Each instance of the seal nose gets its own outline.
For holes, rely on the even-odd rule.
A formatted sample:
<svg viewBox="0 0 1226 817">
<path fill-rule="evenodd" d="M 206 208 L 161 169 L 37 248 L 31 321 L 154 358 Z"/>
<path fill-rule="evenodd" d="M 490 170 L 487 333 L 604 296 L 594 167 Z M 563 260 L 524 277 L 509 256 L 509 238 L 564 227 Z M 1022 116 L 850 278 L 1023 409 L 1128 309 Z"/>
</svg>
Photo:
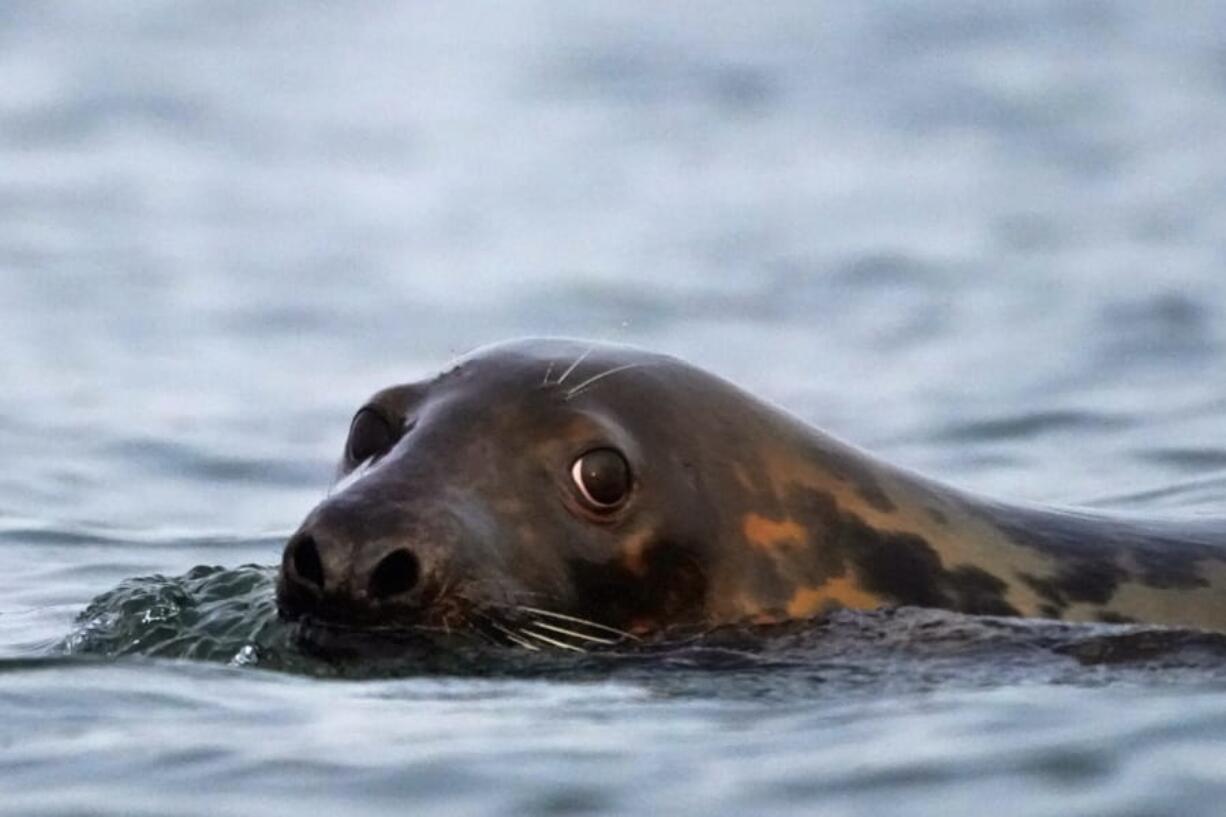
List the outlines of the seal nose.
<svg viewBox="0 0 1226 817">
<path fill-rule="evenodd" d="M 407 593 L 413 589 L 418 582 L 420 567 L 418 560 L 414 554 L 406 548 L 398 548 L 380 560 L 369 578 L 367 591 L 371 598 L 380 601 L 388 600 Z"/>
<path fill-rule="evenodd" d="M 286 563 L 287 574 L 301 583 L 309 586 L 317 592 L 323 592 L 325 585 L 325 578 L 317 544 L 311 534 L 299 534 L 288 544 L 289 558 Z"/>
<path fill-rule="evenodd" d="M 359 618 L 365 618 L 380 608 L 414 599 L 414 592 L 422 582 L 422 565 L 415 551 L 401 543 L 355 543 L 318 525 L 308 525 L 293 536 L 286 545 L 282 562 L 280 596 L 287 607 L 300 611 L 309 610 L 326 616 L 345 618 L 357 613 Z"/>
</svg>

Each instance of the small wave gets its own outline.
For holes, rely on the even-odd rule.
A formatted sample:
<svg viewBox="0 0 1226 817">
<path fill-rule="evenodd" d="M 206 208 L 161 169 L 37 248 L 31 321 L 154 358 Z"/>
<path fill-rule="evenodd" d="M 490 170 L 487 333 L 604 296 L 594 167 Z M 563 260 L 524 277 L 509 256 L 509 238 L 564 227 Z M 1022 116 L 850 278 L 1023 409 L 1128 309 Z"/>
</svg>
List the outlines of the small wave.
<svg viewBox="0 0 1226 817">
<path fill-rule="evenodd" d="M 1184 480 L 1154 488 L 1097 497 L 1083 504 L 1094 507 L 1138 507 L 1155 508 L 1159 507 L 1204 509 L 1208 508 L 1218 512 L 1226 495 L 1226 473 L 1216 473 L 1205 476 Z"/>
<path fill-rule="evenodd" d="M 1226 448 L 1207 446 L 1203 448 L 1152 448 L 1137 452 L 1136 456 L 1140 459 L 1164 466 L 1170 466 L 1189 473 L 1203 474 L 1206 470 L 1219 469 L 1226 470 Z"/>
<path fill-rule="evenodd" d="M 1099 411 L 1065 410 L 1041 410 L 1003 417 L 963 422 L 949 425 L 936 432 L 930 439 L 941 442 L 985 442 L 1027 440 L 1049 434 L 1071 431 L 1116 429 L 1126 427 L 1129 423 L 1128 418 Z"/>
<path fill-rule="evenodd" d="M 122 459 L 138 463 L 153 472 L 178 475 L 187 474 L 209 482 L 232 481 L 244 482 L 253 481 L 274 485 L 297 487 L 317 485 L 330 471 L 331 465 L 325 462 L 295 462 L 282 459 L 218 454 L 176 441 L 160 439 L 138 439 L 114 442 L 109 448 Z"/>
<path fill-rule="evenodd" d="M 216 531 L 206 532 L 176 528 L 130 529 L 60 520 L 41 521 L 14 517 L 0 518 L 0 543 L 132 547 L 144 545 L 161 548 L 207 547 L 220 549 L 266 547 L 275 552 L 290 534 L 282 531 L 254 535 Z"/>
</svg>

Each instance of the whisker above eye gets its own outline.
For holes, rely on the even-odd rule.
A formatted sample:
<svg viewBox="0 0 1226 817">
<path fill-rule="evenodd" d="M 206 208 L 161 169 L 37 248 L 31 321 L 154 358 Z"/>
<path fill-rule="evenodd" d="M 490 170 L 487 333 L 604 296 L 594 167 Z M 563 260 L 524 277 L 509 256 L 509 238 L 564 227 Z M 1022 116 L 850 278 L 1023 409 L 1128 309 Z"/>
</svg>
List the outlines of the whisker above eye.
<svg viewBox="0 0 1226 817">
<path fill-rule="evenodd" d="M 605 378 L 623 371 L 642 367 L 649 364 L 639 363 L 632 363 L 619 366 L 608 370 L 589 378 L 567 391 L 565 398 L 568 401 L 584 391 L 588 389 L 601 380 Z"/>
<path fill-rule="evenodd" d="M 594 350 L 596 346 L 591 346 L 584 351 L 562 374 L 554 384 L 556 386 L 560 386 L 575 370 Z"/>
</svg>

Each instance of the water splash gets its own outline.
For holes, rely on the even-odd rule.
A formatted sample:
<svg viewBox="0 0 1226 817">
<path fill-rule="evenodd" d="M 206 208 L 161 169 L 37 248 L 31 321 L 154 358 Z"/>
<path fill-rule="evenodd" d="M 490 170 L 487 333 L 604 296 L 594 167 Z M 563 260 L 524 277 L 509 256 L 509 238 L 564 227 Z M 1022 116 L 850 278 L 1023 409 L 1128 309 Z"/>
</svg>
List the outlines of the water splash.
<svg viewBox="0 0 1226 817">
<path fill-rule="evenodd" d="M 159 575 L 129 579 L 95 599 L 80 615 L 73 630 L 55 649 L 59 655 L 112 658 L 141 657 L 201 661 L 315 676 L 361 678 L 439 675 L 541 677 L 570 680 L 623 679 L 674 692 L 688 689 L 696 694 L 733 693 L 751 687 L 772 695 L 801 686 L 857 692 L 903 692 L 946 686 L 987 688 L 1019 683 L 1096 684 L 1116 682 L 1204 683 L 1226 681 L 1226 635 L 1139 625 L 1090 624 L 969 616 L 937 610 L 910 608 L 836 612 L 823 618 L 771 626 L 730 626 L 707 630 L 674 629 L 642 642 L 621 644 L 583 654 L 498 647 L 461 633 L 373 633 L 327 629 L 281 620 L 275 606 L 275 568 L 248 565 L 236 568 L 200 566 L 177 578 Z"/>
</svg>

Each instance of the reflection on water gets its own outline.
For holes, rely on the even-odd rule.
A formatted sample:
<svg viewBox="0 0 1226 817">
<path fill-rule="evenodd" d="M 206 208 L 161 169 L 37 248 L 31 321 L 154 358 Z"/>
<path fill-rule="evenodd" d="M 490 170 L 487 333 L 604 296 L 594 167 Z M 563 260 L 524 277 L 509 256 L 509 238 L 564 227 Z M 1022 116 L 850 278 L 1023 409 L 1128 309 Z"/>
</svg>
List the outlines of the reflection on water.
<svg viewBox="0 0 1226 817">
<path fill-rule="evenodd" d="M 0 569 L 0 814 L 470 813 L 475 814 L 971 814 L 1216 814 L 1221 796 L 1221 648 L 1213 638 L 941 618 L 855 616 L 800 633 L 732 635 L 678 652 L 535 666 L 508 677 L 425 675 L 346 683 L 315 678 L 270 613 L 265 566 L 329 481 L 350 413 L 374 389 L 428 374 L 473 345 L 516 335 L 576 334 L 669 350 L 721 373 L 888 459 L 990 494 L 1149 511 L 1222 512 L 1226 169 L 1226 6 L 1205 0 L 1167 6 L 1075 0 L 1003 5 L 978 2 L 577 3 L 255 4 L 226 0 L 177 4 L 9 0 L 0 12 Z M 100 616 L 73 623 L 93 598 L 122 586 Z"/>
</svg>

